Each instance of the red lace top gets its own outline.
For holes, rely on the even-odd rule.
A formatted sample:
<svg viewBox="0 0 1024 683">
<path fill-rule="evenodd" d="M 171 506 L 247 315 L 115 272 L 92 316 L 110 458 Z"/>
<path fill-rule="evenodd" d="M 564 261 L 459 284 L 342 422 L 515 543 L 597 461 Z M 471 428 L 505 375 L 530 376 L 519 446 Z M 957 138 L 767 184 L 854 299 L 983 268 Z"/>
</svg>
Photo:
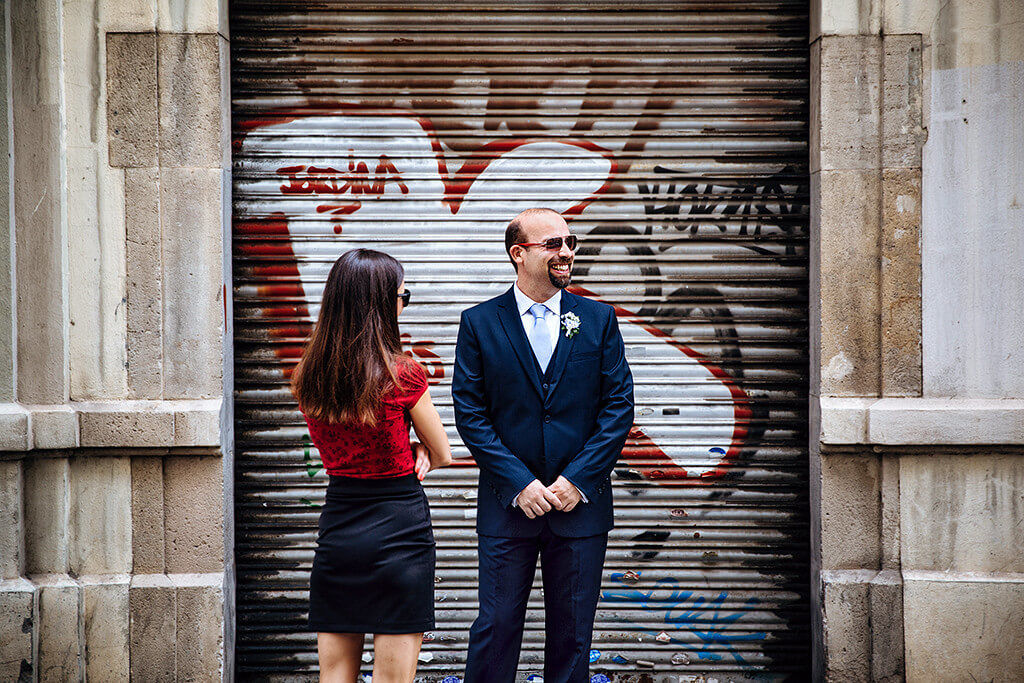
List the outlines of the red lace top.
<svg viewBox="0 0 1024 683">
<path fill-rule="evenodd" d="M 402 360 L 397 364 L 396 371 L 398 386 L 387 395 L 378 414 L 378 423 L 374 426 L 351 422 L 330 423 L 305 416 L 310 436 L 319 453 L 327 474 L 366 479 L 391 478 L 414 473 L 414 464 L 409 435 L 411 423 L 408 411 L 420 398 L 428 387 L 427 378 L 421 366 L 413 360 Z"/>
</svg>

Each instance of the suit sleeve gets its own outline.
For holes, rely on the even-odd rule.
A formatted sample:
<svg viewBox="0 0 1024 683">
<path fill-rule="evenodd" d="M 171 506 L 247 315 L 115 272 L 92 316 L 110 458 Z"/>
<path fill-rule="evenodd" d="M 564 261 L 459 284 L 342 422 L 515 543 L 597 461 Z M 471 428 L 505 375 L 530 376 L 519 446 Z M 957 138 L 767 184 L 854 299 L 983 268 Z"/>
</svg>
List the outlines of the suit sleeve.
<svg viewBox="0 0 1024 683">
<path fill-rule="evenodd" d="M 496 491 L 502 505 L 508 507 L 523 489 L 537 477 L 501 441 L 494 428 L 488 413 L 479 344 L 468 317 L 464 311 L 461 318 L 457 341 L 452 386 L 453 402 L 457 429 L 463 441 L 480 467 L 496 485 Z"/>
<path fill-rule="evenodd" d="M 625 358 L 624 344 L 613 309 L 604 332 L 601 368 L 601 387 L 600 406 L 596 422 L 597 427 L 580 452 L 566 467 L 562 475 L 580 490 L 586 499 L 595 499 L 619 457 L 634 419 L 634 403 L 632 374 Z"/>
</svg>

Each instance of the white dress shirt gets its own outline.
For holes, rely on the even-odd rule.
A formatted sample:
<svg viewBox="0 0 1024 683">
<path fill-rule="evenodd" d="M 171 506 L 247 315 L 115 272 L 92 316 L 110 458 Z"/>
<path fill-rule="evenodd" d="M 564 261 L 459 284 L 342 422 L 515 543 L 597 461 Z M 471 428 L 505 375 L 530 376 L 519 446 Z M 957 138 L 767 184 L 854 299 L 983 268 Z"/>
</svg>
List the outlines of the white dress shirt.
<svg viewBox="0 0 1024 683">
<path fill-rule="evenodd" d="M 550 338 L 552 352 L 557 344 L 559 331 L 561 290 L 558 290 L 549 300 L 541 302 L 547 309 L 544 314 L 544 319 L 548 329 Z M 534 324 L 533 314 L 528 310 L 537 303 L 527 295 L 521 291 L 516 283 L 513 288 L 519 314 L 528 340 Z"/>
<path fill-rule="evenodd" d="M 544 314 L 544 318 L 547 325 L 551 341 L 551 350 L 556 349 L 560 327 L 560 316 L 561 290 L 557 290 L 555 294 L 547 300 L 542 302 L 547 309 Z M 536 302 L 523 292 L 517 283 L 512 287 L 521 321 L 528 340 L 534 323 L 533 315 L 529 310 Z M 589 502 L 585 495 L 574 485 L 581 497 L 583 503 Z M 518 494 L 512 503 L 513 508 L 518 506 Z"/>
</svg>

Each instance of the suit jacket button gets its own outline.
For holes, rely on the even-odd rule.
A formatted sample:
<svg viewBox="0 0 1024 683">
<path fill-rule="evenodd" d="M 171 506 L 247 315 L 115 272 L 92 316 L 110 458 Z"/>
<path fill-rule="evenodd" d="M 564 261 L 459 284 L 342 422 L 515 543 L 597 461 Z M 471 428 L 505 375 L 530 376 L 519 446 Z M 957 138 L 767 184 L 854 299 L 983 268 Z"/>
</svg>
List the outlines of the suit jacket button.
<svg viewBox="0 0 1024 683">
<path fill-rule="evenodd" d="M 545 383 L 541 386 L 546 390 L 549 388 L 549 384 L 547 383 Z"/>
<path fill-rule="evenodd" d="M 544 418 L 545 423 L 550 423 L 551 421 L 551 416 L 549 415 L 545 415 Z"/>
</svg>

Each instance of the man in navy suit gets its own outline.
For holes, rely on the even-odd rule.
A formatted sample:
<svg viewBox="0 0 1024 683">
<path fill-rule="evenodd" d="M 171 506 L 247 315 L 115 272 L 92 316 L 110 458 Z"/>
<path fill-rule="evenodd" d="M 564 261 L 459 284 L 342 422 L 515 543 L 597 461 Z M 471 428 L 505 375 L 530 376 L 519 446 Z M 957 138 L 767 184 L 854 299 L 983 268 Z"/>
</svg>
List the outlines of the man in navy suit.
<svg viewBox="0 0 1024 683">
<path fill-rule="evenodd" d="M 614 526 L 610 475 L 633 421 L 633 383 L 613 307 L 567 292 L 577 242 L 563 218 L 551 209 L 529 209 L 516 216 L 506 230 L 505 245 L 518 279 L 506 293 L 462 312 L 458 337 L 452 389 L 457 429 L 480 468 L 477 521 L 479 564 L 479 615 L 471 629 L 465 683 L 512 683 L 515 678 L 529 596 L 540 554 L 546 618 L 544 677 L 546 683 L 585 683 L 589 677 L 589 652 L 609 530 Z"/>
</svg>

